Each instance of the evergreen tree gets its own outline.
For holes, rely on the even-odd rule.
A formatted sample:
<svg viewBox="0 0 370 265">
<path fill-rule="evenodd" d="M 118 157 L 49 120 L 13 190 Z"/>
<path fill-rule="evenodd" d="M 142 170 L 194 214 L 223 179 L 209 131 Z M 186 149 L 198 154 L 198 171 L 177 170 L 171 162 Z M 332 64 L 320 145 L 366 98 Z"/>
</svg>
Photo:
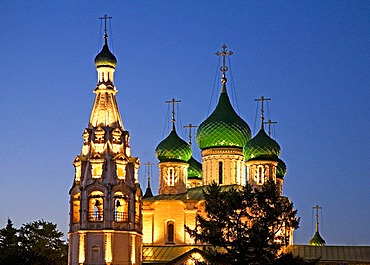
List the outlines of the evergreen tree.
<svg viewBox="0 0 370 265">
<path fill-rule="evenodd" d="M 19 234 L 20 244 L 22 256 L 23 261 L 27 264 L 38 265 L 46 265 L 50 264 L 57 265 L 67 264 L 67 246 L 61 238 L 64 234 L 56 229 L 56 224 L 42 220 L 29 223 L 23 225 L 20 229 Z"/>
<path fill-rule="evenodd" d="M 197 214 L 197 226 L 193 229 L 185 227 L 186 231 L 198 242 L 206 244 L 204 251 L 205 257 L 210 264 L 247 264 L 264 265 L 273 264 L 279 257 L 279 252 L 283 246 L 287 245 L 289 241 L 289 235 L 286 231 L 298 228 L 299 220 L 296 216 L 297 210 L 293 210 L 293 205 L 288 198 L 280 196 L 275 182 L 269 182 L 259 188 L 253 189 L 250 185 L 229 187 L 225 186 L 221 187 L 214 183 L 207 188 L 204 192 L 205 206 L 205 214 Z"/>
<path fill-rule="evenodd" d="M 13 225 L 12 221 L 8 218 L 6 227 L 0 230 L 0 264 L 5 265 L 11 265 L 22 264 L 21 260 L 19 256 L 19 241 L 18 234 L 17 236 L 18 231 Z"/>
<path fill-rule="evenodd" d="M 51 265 L 66 265 L 68 261 L 68 249 L 67 245 L 62 238 L 63 233 L 57 230 L 55 224 L 41 220 L 25 224 L 19 229 L 14 228 L 12 221 L 8 219 L 6 227 L 0 230 L 0 265 Z"/>
</svg>

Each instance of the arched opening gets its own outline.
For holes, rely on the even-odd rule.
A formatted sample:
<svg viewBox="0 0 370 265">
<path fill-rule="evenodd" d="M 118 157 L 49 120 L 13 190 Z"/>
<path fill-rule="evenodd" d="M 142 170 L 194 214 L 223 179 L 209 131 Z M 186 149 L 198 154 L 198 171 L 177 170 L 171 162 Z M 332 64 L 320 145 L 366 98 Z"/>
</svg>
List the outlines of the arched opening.
<svg viewBox="0 0 370 265">
<path fill-rule="evenodd" d="M 89 221 L 97 222 L 102 221 L 103 221 L 104 217 L 104 202 L 103 197 L 104 199 L 104 195 L 102 192 L 98 191 L 94 191 L 90 193 L 89 200 L 89 208 L 88 217 Z"/>
<path fill-rule="evenodd" d="M 168 221 L 167 224 L 167 243 L 174 243 L 174 222 L 172 221 Z"/>
<path fill-rule="evenodd" d="M 174 186 L 175 182 L 174 184 L 175 181 L 174 170 L 173 168 L 169 168 L 168 171 L 167 185 L 170 186 Z"/>
<path fill-rule="evenodd" d="M 218 170 L 219 174 L 218 178 L 219 176 L 219 184 L 223 184 L 223 162 L 220 161 L 218 164 L 219 165 Z"/>
<path fill-rule="evenodd" d="M 80 193 L 76 193 L 78 194 L 73 195 L 72 200 L 72 223 L 79 223 L 80 221 Z"/>
<path fill-rule="evenodd" d="M 264 177 L 265 179 L 264 172 L 264 167 L 261 165 L 260 164 L 257 168 L 256 177 L 256 182 L 259 186 L 260 185 L 264 184 Z"/>
<path fill-rule="evenodd" d="M 128 220 L 128 208 L 127 197 L 121 192 L 116 192 L 114 195 L 114 221 L 117 222 L 127 222 Z"/>
</svg>

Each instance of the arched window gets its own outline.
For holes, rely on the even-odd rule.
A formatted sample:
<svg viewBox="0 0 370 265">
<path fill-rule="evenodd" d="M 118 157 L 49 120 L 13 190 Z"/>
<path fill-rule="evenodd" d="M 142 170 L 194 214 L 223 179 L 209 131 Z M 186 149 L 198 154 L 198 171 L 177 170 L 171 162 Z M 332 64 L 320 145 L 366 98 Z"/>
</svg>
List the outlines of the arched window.
<svg viewBox="0 0 370 265">
<path fill-rule="evenodd" d="M 170 186 L 174 186 L 175 178 L 174 170 L 173 168 L 169 168 L 168 170 L 168 174 L 167 185 Z"/>
<path fill-rule="evenodd" d="M 104 216 L 103 211 L 104 213 L 104 203 L 103 199 L 104 195 L 102 192 L 98 191 L 92 191 L 89 198 L 89 208 L 88 217 L 89 221 L 100 222 L 98 221 L 103 221 Z"/>
<path fill-rule="evenodd" d="M 261 165 L 260 164 L 257 168 L 256 177 L 256 182 L 258 185 L 262 185 L 264 182 L 264 167 Z"/>
<path fill-rule="evenodd" d="M 218 164 L 219 166 L 219 171 L 218 169 L 219 173 L 219 184 L 223 184 L 223 162 L 220 161 Z"/>
<path fill-rule="evenodd" d="M 167 221 L 167 243 L 174 243 L 174 223 L 173 221 L 169 221 L 168 223 Z"/>
<path fill-rule="evenodd" d="M 72 222 L 75 223 L 79 223 L 80 221 L 80 193 L 76 193 L 78 194 L 73 195 L 72 200 Z"/>
<path fill-rule="evenodd" d="M 114 221 L 117 222 L 127 222 L 128 220 L 128 205 L 126 197 L 122 192 L 116 192 L 114 195 Z"/>
</svg>

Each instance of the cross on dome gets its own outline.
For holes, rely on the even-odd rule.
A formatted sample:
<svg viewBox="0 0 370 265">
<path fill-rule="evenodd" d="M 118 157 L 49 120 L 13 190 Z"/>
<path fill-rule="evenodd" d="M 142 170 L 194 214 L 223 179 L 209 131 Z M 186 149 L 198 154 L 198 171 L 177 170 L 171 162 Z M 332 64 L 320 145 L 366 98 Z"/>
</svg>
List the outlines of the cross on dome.
<svg viewBox="0 0 370 265">
<path fill-rule="evenodd" d="M 263 124 L 264 126 L 264 101 L 268 101 L 272 99 L 270 98 L 265 98 L 264 96 L 260 96 L 262 97 L 254 100 L 257 101 L 261 101 L 262 105 L 261 110 L 261 129 L 264 129 Z"/>
<path fill-rule="evenodd" d="M 226 83 L 227 81 L 225 72 L 226 73 L 228 71 L 228 67 L 226 65 L 226 56 L 230 56 L 234 53 L 232 51 L 228 51 L 226 50 L 227 46 L 224 44 L 223 43 L 222 50 L 223 51 L 218 51 L 215 53 L 217 57 L 218 56 L 222 56 L 223 58 L 223 63 L 221 67 L 220 66 L 220 70 L 222 73 L 222 79 L 221 79 L 223 83 Z"/>
<path fill-rule="evenodd" d="M 166 101 L 165 102 L 165 103 L 170 104 L 172 104 L 172 121 L 171 119 L 172 125 L 172 129 L 174 132 L 175 128 L 175 108 L 174 110 L 175 103 L 180 103 L 181 101 L 182 100 L 177 100 L 174 98 L 170 99 L 172 100 Z"/>
<path fill-rule="evenodd" d="M 104 39 L 106 40 L 108 36 L 107 31 L 107 20 L 112 19 L 112 17 L 109 17 L 105 14 L 104 16 L 99 18 L 101 20 L 105 19 L 104 20 Z"/>
</svg>

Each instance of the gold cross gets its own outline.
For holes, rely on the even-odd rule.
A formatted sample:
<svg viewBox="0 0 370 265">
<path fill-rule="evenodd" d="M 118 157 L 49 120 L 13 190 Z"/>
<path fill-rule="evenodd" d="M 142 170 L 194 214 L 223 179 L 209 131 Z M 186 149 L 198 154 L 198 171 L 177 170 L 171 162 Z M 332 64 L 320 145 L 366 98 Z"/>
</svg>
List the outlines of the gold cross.
<svg viewBox="0 0 370 265">
<path fill-rule="evenodd" d="M 227 70 L 228 72 L 228 67 L 226 65 L 226 56 L 228 55 L 230 56 L 234 53 L 231 51 L 226 51 L 227 46 L 224 44 L 222 47 L 222 51 L 218 51 L 216 52 L 216 56 L 222 56 L 223 58 L 223 64 L 220 68 L 220 69 L 223 74 L 222 73 L 223 78 L 225 78 L 225 74 Z"/>
</svg>

